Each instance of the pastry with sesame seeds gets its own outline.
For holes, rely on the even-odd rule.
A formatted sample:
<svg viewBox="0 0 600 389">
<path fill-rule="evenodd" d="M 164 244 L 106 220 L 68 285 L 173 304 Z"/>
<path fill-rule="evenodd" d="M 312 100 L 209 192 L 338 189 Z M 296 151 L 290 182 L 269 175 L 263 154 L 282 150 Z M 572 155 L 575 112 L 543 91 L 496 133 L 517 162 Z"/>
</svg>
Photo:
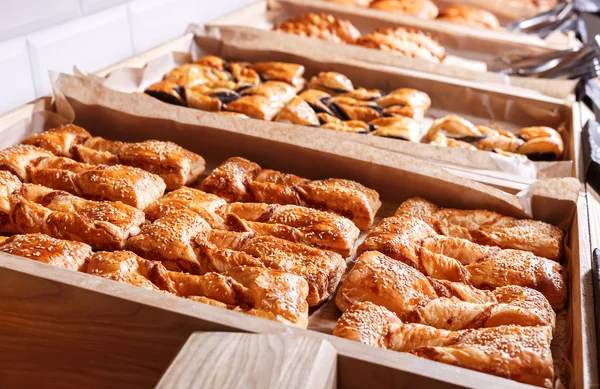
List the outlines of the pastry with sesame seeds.
<svg viewBox="0 0 600 389">
<path fill-rule="evenodd" d="M 160 262 L 144 259 L 129 251 L 118 251 L 114 252 L 100 252 L 93 255 L 86 273 L 156 291 L 160 291 L 215 306 L 226 308 L 290 325 L 306 328 L 308 324 L 308 306 L 306 300 L 308 289 L 306 281 L 300 277 L 291 274 L 268 269 L 245 266 L 234 268 L 221 274 L 209 273 L 202 275 L 194 275 L 167 270 Z"/>
<path fill-rule="evenodd" d="M 240 157 L 233 157 L 221 164 L 202 181 L 201 189 L 206 192 L 213 193 L 231 202 L 260 202 L 287 205 L 302 205 L 321 210 L 335 213 L 350 219 L 361 230 L 369 228 L 372 224 L 376 214 L 381 205 L 377 192 L 351 180 L 333 178 L 321 180 L 311 180 L 290 174 L 262 168 L 257 164 Z"/>
<path fill-rule="evenodd" d="M 0 150 L 0 171 L 7 171 L 18 177 L 19 180 L 23 182 L 28 182 L 28 175 L 27 168 L 35 161 L 39 159 L 50 158 L 54 157 L 54 155 L 48 151 L 38 147 L 30 145 L 16 145 Z"/>
<path fill-rule="evenodd" d="M 119 201 L 143 210 L 160 198 L 164 193 L 166 186 L 162 178 L 156 175 L 135 167 L 119 165 L 93 165 L 74 161 L 66 158 L 54 157 L 37 159 L 27 167 L 27 174 L 29 182 L 68 192 L 78 196 L 99 200 Z"/>
<path fill-rule="evenodd" d="M 404 322 L 423 324 L 442 329 L 453 330 L 472 328 L 492 327 L 511 324 L 527 326 L 546 325 L 555 327 L 556 316 L 546 298 L 536 290 L 517 286 L 504 286 L 491 291 L 479 290 L 469 285 L 437 280 L 427 277 L 417 270 L 399 261 L 394 260 L 376 251 L 369 251 L 362 254 L 356 261 L 354 266 L 342 283 L 336 295 L 336 304 L 343 313 L 355 304 L 368 301 L 382 306 L 393 312 Z"/>
<path fill-rule="evenodd" d="M 0 232 L 7 233 L 16 232 L 10 221 L 10 209 L 11 211 L 10 198 L 11 194 L 22 187 L 21 181 L 14 175 L 6 171 L 0 171 Z"/>
<path fill-rule="evenodd" d="M 95 165 L 101 164 L 112 165 L 118 164 L 136 167 L 158 175 L 165 181 L 168 190 L 173 190 L 185 185 L 189 185 L 197 181 L 204 171 L 205 162 L 202 157 L 171 142 L 152 140 L 134 143 L 107 140 L 100 137 L 94 137 L 81 127 L 70 124 L 60 126 L 41 133 L 29 136 L 21 143 L 40 147 L 60 157 L 72 158 L 78 161 Z"/>
<path fill-rule="evenodd" d="M 553 309 L 558 310 L 562 309 L 567 300 L 566 269 L 556 262 L 533 254 L 527 251 L 501 248 L 481 245 L 464 239 L 439 235 L 431 227 L 418 217 L 404 214 L 386 218 L 371 230 L 357 250 L 358 255 L 374 249 L 392 258 L 403 262 L 415 268 L 424 274 L 433 278 L 469 284 L 480 289 L 494 289 L 502 286 L 513 285 L 532 288 L 542 293 L 549 301 Z"/>
<path fill-rule="evenodd" d="M 332 335 L 381 348 L 408 353 L 424 358 L 510 379 L 524 383 L 548 388 L 552 387 L 554 372 L 553 360 L 551 350 L 552 330 L 551 326 L 523 326 L 509 325 L 487 328 L 450 331 L 419 324 L 411 324 L 405 323 L 387 309 L 369 302 L 364 302 L 355 305 L 344 313 L 337 322 Z"/>
<path fill-rule="evenodd" d="M 78 271 L 85 271 L 88 262 L 92 255 L 92 248 L 88 245 L 84 243 L 69 240 L 57 239 L 41 233 L 31 233 L 33 234 L 14 235 L 7 238 L 0 237 L 0 252 L 18 256 L 62 268 Z"/>
<path fill-rule="evenodd" d="M 10 222 L 14 229 L 21 233 L 34 233 L 41 232 L 60 239 L 67 239 L 87 243 L 95 249 L 115 250 L 123 248 L 127 239 L 140 232 L 140 227 L 145 221 L 144 213 L 134 207 L 118 202 L 97 201 L 87 200 L 62 191 L 53 190 L 39 185 L 25 184 L 12 193 L 9 199 L 10 203 Z"/>
<path fill-rule="evenodd" d="M 355 243 L 360 233 L 359 229 L 349 220 L 334 213 L 295 205 L 284 205 L 256 203 L 229 203 L 217 211 L 226 219 L 227 228 L 231 230 L 253 232 L 259 235 L 266 235 L 278 237 L 295 242 L 333 251 L 345 257 L 349 257 L 353 251 Z"/>
<path fill-rule="evenodd" d="M 416 197 L 404 201 L 397 210 L 396 215 L 407 214 L 416 216 L 428 224 L 439 234 L 466 239 L 479 244 L 494 246 L 506 249 L 516 249 L 529 251 L 536 255 L 560 262 L 563 255 L 563 249 L 565 233 L 559 228 L 544 222 L 526 219 L 518 219 L 497 213 L 484 210 L 463 210 L 448 208 L 441 208 L 421 198 Z"/>
</svg>

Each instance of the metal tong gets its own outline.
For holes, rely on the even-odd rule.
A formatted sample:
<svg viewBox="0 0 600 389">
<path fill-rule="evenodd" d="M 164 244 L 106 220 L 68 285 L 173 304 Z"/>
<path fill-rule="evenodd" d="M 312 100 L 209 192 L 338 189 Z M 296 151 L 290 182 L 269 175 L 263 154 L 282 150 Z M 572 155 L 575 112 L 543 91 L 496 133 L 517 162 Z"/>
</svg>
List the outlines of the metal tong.
<svg viewBox="0 0 600 389">
<path fill-rule="evenodd" d="M 509 75 L 543 78 L 550 78 L 587 79 L 600 77 L 600 34 L 593 37 L 589 43 L 580 48 L 576 48 L 560 51 L 553 51 L 536 55 L 524 54 L 517 52 L 513 52 L 496 59 L 488 64 L 488 70 L 503 73 Z"/>
<path fill-rule="evenodd" d="M 578 14 L 573 3 L 561 3 L 552 10 L 527 18 L 520 19 L 512 22 L 507 25 L 507 30 L 515 32 L 520 32 L 530 34 L 536 34 L 542 38 L 545 38 L 554 31 L 566 31 L 575 30 L 578 22 Z"/>
</svg>

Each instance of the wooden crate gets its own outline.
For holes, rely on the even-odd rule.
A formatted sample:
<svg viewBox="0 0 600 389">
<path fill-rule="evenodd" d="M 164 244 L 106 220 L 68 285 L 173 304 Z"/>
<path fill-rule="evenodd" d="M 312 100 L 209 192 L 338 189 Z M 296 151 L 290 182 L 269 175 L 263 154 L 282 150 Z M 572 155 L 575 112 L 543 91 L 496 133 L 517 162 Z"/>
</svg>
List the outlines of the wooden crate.
<svg viewBox="0 0 600 389">
<path fill-rule="evenodd" d="M 337 382 L 339 388 L 495 388 L 502 389 L 531 387 L 504 379 L 426 360 L 402 353 L 378 349 L 316 331 L 293 328 L 261 319 L 87 275 L 56 268 L 0 253 L 0 341 L 3 359 L 0 369 L 0 388 L 46 387 L 79 388 L 148 388 L 155 385 L 188 338 L 195 331 L 249 332 L 263 334 L 281 334 L 325 340 L 334 348 L 337 356 Z M 341 176 L 359 181 L 380 191 L 385 204 L 397 205 L 408 196 L 422 195 L 441 205 L 489 209 L 518 216 L 524 213 L 523 205 L 517 197 L 477 183 L 453 176 L 443 169 L 399 154 L 341 141 L 332 146 L 328 140 L 315 139 L 310 134 L 293 140 L 284 138 L 278 132 L 255 134 L 195 126 L 194 133 L 189 132 L 186 125 L 171 120 L 130 117 L 97 107 L 100 122 L 91 130 L 98 135 L 128 140 L 146 138 L 161 134 L 161 139 L 171 139 L 205 155 L 211 166 L 232 154 L 257 157 L 257 161 L 271 167 L 315 178 L 326 176 Z M 590 241 L 586 199 L 582 190 L 575 200 L 569 190 L 562 191 L 563 185 L 579 187 L 571 178 L 538 182 L 531 187 L 533 217 L 551 222 L 568 219 L 570 296 L 567 313 L 571 339 L 565 357 L 572 366 L 571 382 L 576 389 L 597 386 L 597 366 L 590 273 Z M 52 119 L 52 113 L 44 110 L 49 102 L 40 100 L 37 105 L 23 107 L 0 120 L 0 143 L 27 134 L 31 125 Z M 80 106 L 75 106 L 78 116 L 93 118 Z M 111 116 L 127 120 L 111 123 Z M 295 161 L 306 161 L 300 167 Z"/>
</svg>

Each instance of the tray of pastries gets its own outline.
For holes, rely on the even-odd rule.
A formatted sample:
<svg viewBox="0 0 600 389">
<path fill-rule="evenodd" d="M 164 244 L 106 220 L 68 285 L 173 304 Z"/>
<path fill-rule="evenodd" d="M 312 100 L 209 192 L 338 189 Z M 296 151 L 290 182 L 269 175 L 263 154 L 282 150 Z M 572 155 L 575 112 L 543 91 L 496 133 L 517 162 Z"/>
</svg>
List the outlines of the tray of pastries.
<svg viewBox="0 0 600 389">
<path fill-rule="evenodd" d="M 264 166 L 237 155 L 217 162 L 167 140 L 121 141 L 95 136 L 78 125 L 66 124 L 24 138 L 21 143 L 0 150 L 0 234 L 0 252 L 177 297 L 297 327 L 320 331 L 353 341 L 541 387 L 551 387 L 563 373 L 555 347 L 564 348 L 569 283 L 566 275 L 570 254 L 565 227 L 480 209 L 441 207 L 420 197 L 410 197 L 404 201 L 383 201 L 378 191 L 352 179 L 334 177 L 312 179 L 280 170 L 274 165 Z M 261 74 L 273 69 L 265 66 Z"/>
<path fill-rule="evenodd" d="M 522 156 L 534 161 L 557 161 L 563 159 L 564 143 L 558 130 L 547 126 L 537 126 L 525 127 L 513 132 L 500 128 L 482 125 L 477 126 L 461 116 L 451 114 L 433 121 L 426 117 L 429 108 L 435 103 L 428 94 L 417 89 L 403 87 L 387 90 L 365 88 L 354 84 L 351 79 L 342 73 L 334 71 L 322 71 L 311 77 L 305 77 L 305 68 L 302 64 L 271 61 L 250 63 L 229 61 L 220 56 L 202 56 L 192 63 L 185 63 L 165 74 L 162 80 L 146 88 L 145 93 L 167 103 L 243 118 L 251 118 L 321 128 L 335 131 L 398 139 L 411 142 L 421 142 L 441 147 L 488 151 L 506 156 Z"/>
</svg>

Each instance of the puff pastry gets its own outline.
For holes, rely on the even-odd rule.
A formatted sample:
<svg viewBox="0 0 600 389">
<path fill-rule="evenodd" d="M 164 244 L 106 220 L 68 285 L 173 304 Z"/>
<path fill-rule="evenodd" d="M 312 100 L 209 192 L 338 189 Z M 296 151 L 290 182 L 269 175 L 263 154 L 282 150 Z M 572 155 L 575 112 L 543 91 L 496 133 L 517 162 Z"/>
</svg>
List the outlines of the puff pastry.
<svg viewBox="0 0 600 389">
<path fill-rule="evenodd" d="M 417 217 L 424 221 L 439 234 L 466 239 L 476 243 L 484 245 L 497 246 L 504 249 L 515 249 L 529 251 L 536 255 L 556 261 L 562 260 L 565 233 L 560 228 L 540 221 L 525 219 L 518 219 L 502 215 L 498 213 L 482 210 L 463 210 L 447 208 L 440 208 L 419 197 L 409 199 L 402 203 L 396 211 L 396 215 L 409 215 Z"/>
<path fill-rule="evenodd" d="M 356 40 L 355 44 L 361 46 L 400 54 L 415 58 L 421 58 L 436 62 L 442 62 L 446 56 L 445 48 L 439 44 L 437 40 L 428 34 L 415 28 L 407 27 L 396 27 L 394 28 L 380 28 L 362 36 Z"/>
<path fill-rule="evenodd" d="M 176 105 L 185 106 L 186 104 L 184 87 L 174 81 L 163 80 L 159 82 L 152 85 L 143 92 L 164 102 Z"/>
<path fill-rule="evenodd" d="M 0 171 L 0 232 L 9 233 L 16 232 L 10 220 L 10 215 L 11 207 L 10 200 L 11 194 L 22 187 L 21 181 L 14 175 L 6 171 Z"/>
<path fill-rule="evenodd" d="M 62 268 L 78 271 L 85 271 L 86 266 L 92 255 L 92 251 L 91 247 L 84 243 L 53 238 L 47 235 L 36 233 L 31 234 L 16 235 L 6 238 L 0 238 L 0 252 L 11 254 Z"/>
<path fill-rule="evenodd" d="M 272 120 L 279 111 L 283 108 L 284 104 L 279 101 L 273 101 L 264 96 L 258 95 L 246 95 L 224 106 L 225 110 L 241 113 L 246 115 L 252 118 L 266 120 Z"/>
<path fill-rule="evenodd" d="M 244 89 L 241 93 L 243 95 L 254 95 L 263 96 L 274 102 L 280 102 L 286 104 L 290 102 L 296 95 L 296 89 L 291 85 L 282 81 L 267 81 L 259 85 Z"/>
<path fill-rule="evenodd" d="M 196 213 L 204 219 L 213 228 L 224 229 L 223 219 L 216 213 L 219 209 L 227 204 L 225 200 L 215 195 L 207 193 L 197 189 L 186 187 L 182 187 L 166 194 L 151 205 L 145 210 L 146 216 L 150 221 L 156 220 L 172 212 L 180 210 L 188 210 Z"/>
<path fill-rule="evenodd" d="M 308 322 L 308 307 L 306 300 L 308 288 L 305 280 L 300 277 L 290 274 L 262 268 L 238 267 L 222 274 L 211 273 L 200 276 L 168 271 L 160 263 L 146 260 L 130 252 L 122 251 L 118 252 L 102 252 L 94 254 L 88 267 L 87 273 L 105 278 L 157 291 L 163 291 L 178 296 L 213 305 L 227 308 L 306 329 Z"/>
<path fill-rule="evenodd" d="M 382 112 L 385 114 L 390 114 L 404 116 L 418 120 L 423 118 L 426 112 L 431 107 L 431 98 L 424 92 L 410 88 L 400 88 L 390 92 L 386 95 L 380 97 L 375 100 L 378 105 L 384 108 Z"/>
<path fill-rule="evenodd" d="M 295 97 L 275 116 L 274 121 L 279 122 L 286 122 L 294 124 L 310 126 L 319 126 L 320 123 L 317 115 L 313 109 L 306 101 L 299 97 Z"/>
<path fill-rule="evenodd" d="M 311 247 L 270 236 L 255 236 L 251 234 L 219 231 L 214 230 L 204 236 L 199 236 L 196 240 L 196 249 L 200 262 L 205 262 L 205 257 L 214 258 L 215 255 L 233 257 L 236 252 L 244 253 L 251 258 L 260 261 L 263 267 L 286 272 L 300 276 L 308 281 L 308 292 L 307 301 L 310 306 L 317 306 L 329 298 L 335 291 L 346 269 L 346 263 L 340 255 L 332 252 Z M 243 258 L 242 261 L 250 261 L 250 258 Z M 235 259 L 240 262 L 239 254 Z"/>
<path fill-rule="evenodd" d="M 554 328 L 555 324 L 555 314 L 545 297 L 540 293 L 532 289 L 515 286 L 506 286 L 498 288 L 491 292 L 478 290 L 471 286 L 458 283 L 442 282 L 427 277 L 417 270 L 399 261 L 394 260 L 376 251 L 368 251 L 361 255 L 348 275 L 342 283 L 336 295 L 336 304 L 343 313 L 353 305 L 362 302 L 370 302 L 387 308 L 405 322 L 424 324 L 440 329 L 455 330 L 471 328 L 493 327 L 511 324 L 525 326 L 547 325 Z"/>
<path fill-rule="evenodd" d="M 18 177 L 19 180 L 27 183 L 28 179 L 27 169 L 34 161 L 45 158 L 51 158 L 55 156 L 53 154 L 41 148 L 30 145 L 16 145 L 0 150 L 0 170 L 7 171 Z"/>
<path fill-rule="evenodd" d="M 437 18 L 439 20 L 468 25 L 480 28 L 495 30 L 500 28 L 499 22 L 495 15 L 490 12 L 480 8 L 462 5 L 453 5 L 442 10 L 439 14 Z"/>
<path fill-rule="evenodd" d="M 372 229 L 357 250 L 359 254 L 371 250 L 375 250 L 401 261 L 415 268 L 433 278 L 470 284 L 481 289 L 494 289 L 501 286 L 514 285 L 532 288 L 542 293 L 548 300 L 555 310 L 560 310 L 566 302 L 567 293 L 564 268 L 556 262 L 537 256 L 527 251 L 513 250 L 481 245 L 459 238 L 440 236 L 428 225 L 419 218 L 407 214 L 383 219 L 379 225 Z"/>
<path fill-rule="evenodd" d="M 231 215 L 235 216 L 234 220 L 229 220 L 228 227 L 235 230 L 251 232 L 261 235 L 275 236 L 289 240 L 336 252 L 345 257 L 350 256 L 360 233 L 359 229 L 349 220 L 336 214 L 294 205 L 285 205 L 254 203 L 229 203 L 220 209 L 219 213 L 224 217 Z"/>
<path fill-rule="evenodd" d="M 254 202 L 262 202 L 282 204 L 303 205 L 322 210 L 336 213 L 352 220 L 358 228 L 365 229 L 372 225 L 375 215 L 381 204 L 377 192 L 353 181 L 341 179 L 328 179 L 311 181 L 307 179 L 262 168 L 258 165 L 242 158 L 236 157 L 228 160 L 215 169 L 201 184 L 201 188 L 206 192 L 213 193 L 229 201 Z"/>
<path fill-rule="evenodd" d="M 370 5 L 371 8 L 414 16 L 424 19 L 435 19 L 438 14 L 438 8 L 432 1 L 428 0 L 375 0 Z"/>
<path fill-rule="evenodd" d="M 140 227 L 145 220 L 143 212 L 135 208 L 119 202 L 102 202 L 83 199 L 65 192 L 53 190 L 39 185 L 24 184 L 10 195 L 10 223 L 15 230 L 21 233 L 43 233 L 61 239 L 66 239 L 84 242 L 96 249 L 122 249 L 127 239 L 140 231 Z"/>
<path fill-rule="evenodd" d="M 557 160 L 562 157 L 564 150 L 564 144 L 560 135 L 556 130 L 548 127 L 529 127 L 521 129 L 514 134 L 504 130 L 494 130 L 484 126 L 476 126 L 463 118 L 456 115 L 449 115 L 444 118 L 434 121 L 424 140 L 427 142 L 443 146 L 447 145 L 451 147 L 463 147 L 461 143 L 469 143 L 481 150 L 489 150 L 506 155 L 510 155 L 516 153 L 527 156 L 530 160 Z M 454 138 L 455 144 L 444 142 L 444 137 L 440 137 L 440 133 L 447 138 Z"/>
<path fill-rule="evenodd" d="M 61 157 L 73 158 L 89 164 L 121 164 L 136 167 L 158 175 L 165 181 L 168 190 L 172 190 L 184 185 L 188 185 L 196 181 L 204 171 L 205 162 L 202 157 L 183 148 L 176 144 L 171 142 L 152 140 L 134 143 L 107 140 L 100 137 L 93 137 L 81 127 L 70 125 L 63 125 L 45 132 L 28 137 L 21 143 L 34 145 L 45 149 Z"/>
<path fill-rule="evenodd" d="M 231 74 L 226 71 L 216 69 L 212 67 L 202 65 L 194 63 L 195 64 L 184 64 L 176 68 L 164 76 L 164 80 L 173 82 L 183 87 L 190 87 L 222 81 L 231 80 L 232 78 Z"/>
<path fill-rule="evenodd" d="M 316 76 L 312 77 L 308 86 L 309 89 L 313 89 L 320 90 L 329 94 L 334 95 L 346 93 L 354 91 L 354 86 L 351 80 L 343 74 L 336 72 L 319 72 Z"/>
<path fill-rule="evenodd" d="M 96 199 L 122 202 L 140 209 L 144 209 L 158 199 L 164 192 L 166 186 L 163 180 L 158 176 L 138 168 L 119 165 L 92 165 L 58 157 L 35 159 L 27 168 L 29 182 L 68 192 L 80 196 Z"/>
<path fill-rule="evenodd" d="M 420 137 L 421 130 L 419 125 L 413 118 L 398 116 L 400 117 L 386 117 L 375 119 L 368 124 L 375 130 L 371 134 L 378 136 L 394 138 L 414 142 L 418 142 Z"/>
<path fill-rule="evenodd" d="M 470 329 L 458 331 L 450 331 L 419 324 L 405 324 L 386 308 L 367 302 L 356 305 L 344 313 L 335 326 L 333 335 L 381 348 L 410 353 L 420 357 L 515 380 L 523 383 L 551 388 L 554 373 L 551 349 L 552 328 L 548 326 L 522 326 L 510 325 L 479 329 Z"/>
<path fill-rule="evenodd" d="M 263 80 L 270 81 L 282 81 L 294 86 L 298 90 L 302 89 L 306 82 L 303 77 L 305 70 L 304 66 L 297 64 L 278 62 L 259 62 L 253 64 L 252 67 L 259 75 Z"/>
<path fill-rule="evenodd" d="M 277 25 L 272 29 L 303 36 L 313 37 L 340 43 L 353 43 L 360 36 L 360 32 L 354 26 L 351 22 L 345 19 L 337 18 L 331 14 L 321 13 L 315 13 L 309 12 L 287 20 Z"/>
</svg>

